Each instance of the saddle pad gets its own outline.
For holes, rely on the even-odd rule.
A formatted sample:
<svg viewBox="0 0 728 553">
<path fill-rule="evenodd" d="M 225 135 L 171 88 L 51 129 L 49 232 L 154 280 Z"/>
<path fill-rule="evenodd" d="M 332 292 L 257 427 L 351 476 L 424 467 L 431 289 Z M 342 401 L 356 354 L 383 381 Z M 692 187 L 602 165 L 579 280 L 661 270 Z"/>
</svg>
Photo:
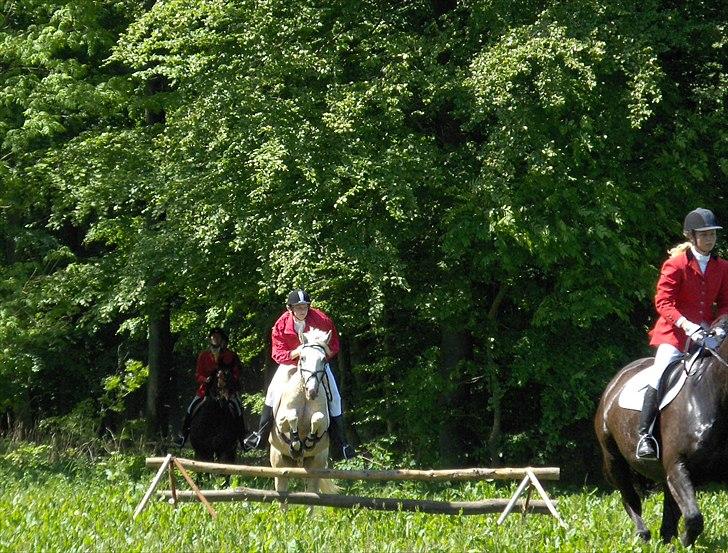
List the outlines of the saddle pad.
<svg viewBox="0 0 728 553">
<path fill-rule="evenodd" d="M 619 396 L 618 405 L 623 408 L 632 410 L 641 411 L 642 409 L 645 391 L 649 381 L 648 367 L 638 372 L 626 382 Z M 674 386 L 667 390 L 662 399 L 660 406 L 660 410 L 664 409 L 677 395 L 683 386 L 687 378 L 686 372 L 681 370 L 680 375 Z"/>
</svg>

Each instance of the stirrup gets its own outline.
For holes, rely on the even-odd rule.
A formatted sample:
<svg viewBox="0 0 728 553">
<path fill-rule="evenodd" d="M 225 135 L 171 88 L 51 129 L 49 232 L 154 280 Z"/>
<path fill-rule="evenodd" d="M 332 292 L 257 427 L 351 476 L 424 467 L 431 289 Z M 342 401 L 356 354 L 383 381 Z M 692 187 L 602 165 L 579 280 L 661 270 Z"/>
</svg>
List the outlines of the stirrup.
<svg viewBox="0 0 728 553">
<path fill-rule="evenodd" d="M 262 436 L 259 432 L 255 431 L 254 432 L 242 440 L 244 448 L 250 450 L 259 449 L 262 441 Z"/>
<path fill-rule="evenodd" d="M 650 434 L 642 434 L 639 439 L 636 448 L 635 455 L 638 460 L 658 460 L 660 457 L 660 450 L 659 445 L 656 439 Z M 645 444 L 649 446 L 650 442 L 652 442 L 652 449 L 654 452 L 654 454 L 651 453 L 646 455 L 639 455 L 639 451 L 641 446 Z"/>
</svg>

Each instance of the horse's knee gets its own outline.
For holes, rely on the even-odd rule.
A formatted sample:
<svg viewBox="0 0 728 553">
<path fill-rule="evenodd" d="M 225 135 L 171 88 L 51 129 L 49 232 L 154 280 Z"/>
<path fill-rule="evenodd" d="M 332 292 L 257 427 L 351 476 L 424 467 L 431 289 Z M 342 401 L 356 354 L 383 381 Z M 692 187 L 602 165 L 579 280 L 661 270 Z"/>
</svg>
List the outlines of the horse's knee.
<svg viewBox="0 0 728 553">
<path fill-rule="evenodd" d="M 311 433 L 319 435 L 325 428 L 325 420 L 326 418 L 324 414 L 320 412 L 316 412 L 312 414 L 310 421 L 311 425 Z"/>
</svg>

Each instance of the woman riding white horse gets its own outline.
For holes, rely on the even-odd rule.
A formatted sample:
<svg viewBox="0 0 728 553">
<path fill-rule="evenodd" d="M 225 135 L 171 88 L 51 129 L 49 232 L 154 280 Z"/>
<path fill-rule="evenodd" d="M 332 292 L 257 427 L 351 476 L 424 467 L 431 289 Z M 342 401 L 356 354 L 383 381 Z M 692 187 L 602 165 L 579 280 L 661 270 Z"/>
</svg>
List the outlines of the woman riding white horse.
<svg viewBox="0 0 728 553">
<path fill-rule="evenodd" d="M 281 388 L 274 390 L 280 399 L 270 435 L 270 462 L 272 467 L 292 467 L 323 468 L 327 467 L 329 448 L 329 436 L 327 432 L 330 420 L 326 386 L 326 352 L 331 333 L 314 329 L 302 335 L 302 343 L 300 347 L 297 366 L 289 370 L 290 375 L 287 380 L 280 379 L 271 385 Z M 307 490 L 313 492 L 335 493 L 339 488 L 328 479 L 313 479 L 307 479 Z M 288 478 L 280 477 L 275 479 L 276 491 L 286 491 Z"/>
<path fill-rule="evenodd" d="M 337 355 L 339 350 L 339 337 L 334 323 L 326 313 L 310 306 L 311 302 L 310 296 L 304 290 L 295 290 L 289 293 L 286 310 L 275 323 L 272 330 L 272 357 L 279 366 L 268 388 L 258 430 L 246 438 L 245 446 L 250 449 L 262 449 L 266 446 L 273 421 L 273 412 L 279 401 L 283 383 L 287 382 L 291 375 L 291 371 L 297 367 L 303 344 L 302 338 L 303 334 L 315 329 L 330 333 L 330 339 L 323 345 L 325 357 L 324 362 L 330 422 L 328 429 L 334 444 L 339 444 L 341 455 L 345 459 L 350 459 L 356 455 L 354 448 L 348 443 L 345 433 L 340 394 L 333 374 L 328 363 Z"/>
</svg>

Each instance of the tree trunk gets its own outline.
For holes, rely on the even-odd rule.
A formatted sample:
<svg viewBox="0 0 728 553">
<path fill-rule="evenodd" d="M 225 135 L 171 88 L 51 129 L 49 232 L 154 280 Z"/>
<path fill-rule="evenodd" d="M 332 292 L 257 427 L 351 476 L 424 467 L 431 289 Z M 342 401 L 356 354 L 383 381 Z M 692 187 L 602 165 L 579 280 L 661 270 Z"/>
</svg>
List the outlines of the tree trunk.
<svg viewBox="0 0 728 553">
<path fill-rule="evenodd" d="M 157 435 L 167 436 L 169 424 L 169 404 L 171 377 L 171 349 L 170 308 L 166 303 L 159 311 L 149 314 L 148 341 L 148 358 L 149 376 L 147 386 L 146 410 L 147 434 L 150 438 Z"/>
<path fill-rule="evenodd" d="M 462 451 L 461 428 L 457 398 L 459 390 L 459 379 L 453 377 L 457 372 L 458 365 L 463 361 L 471 358 L 471 352 L 472 346 L 470 336 L 464 329 L 454 329 L 452 325 L 444 324 L 441 328 L 441 355 L 440 368 L 443 386 L 438 405 L 442 422 L 439 431 L 439 453 L 441 464 L 448 467 L 456 466 L 460 461 Z"/>
<path fill-rule="evenodd" d="M 490 409 L 493 419 L 486 445 L 489 458 L 492 466 L 498 466 L 502 464 L 500 453 L 502 434 L 501 422 L 502 418 L 502 400 L 504 393 L 501 385 L 498 367 L 493 357 L 492 344 L 489 344 L 486 349 L 486 364 L 485 368 L 490 396 Z M 494 337 L 496 333 L 497 314 L 507 289 L 506 284 L 501 284 L 486 317 L 486 324 L 488 329 L 487 336 Z"/>
</svg>

